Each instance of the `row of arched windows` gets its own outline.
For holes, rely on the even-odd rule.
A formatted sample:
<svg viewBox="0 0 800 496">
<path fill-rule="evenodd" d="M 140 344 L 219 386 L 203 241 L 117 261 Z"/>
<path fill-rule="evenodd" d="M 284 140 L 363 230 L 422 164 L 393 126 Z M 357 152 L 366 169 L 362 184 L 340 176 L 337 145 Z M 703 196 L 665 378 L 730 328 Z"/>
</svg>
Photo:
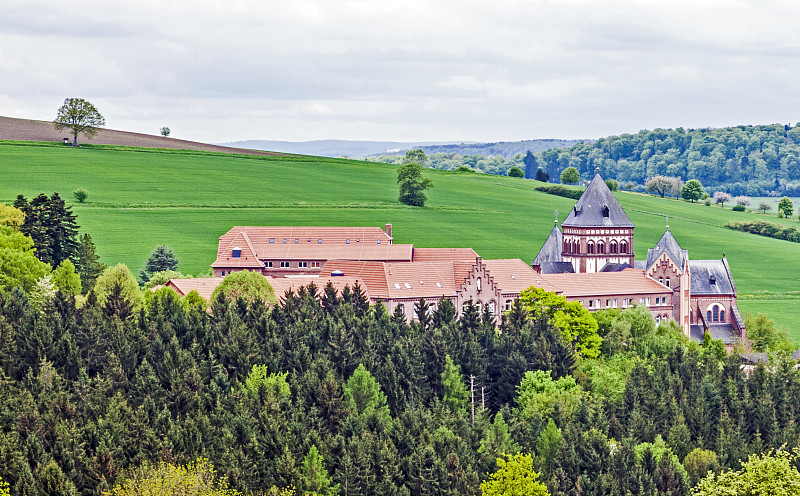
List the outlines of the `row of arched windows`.
<svg viewBox="0 0 800 496">
<path fill-rule="evenodd" d="M 587 254 L 606 254 L 606 246 L 603 241 L 599 241 L 596 243 L 592 241 L 587 242 Z M 610 241 L 608 248 L 608 253 L 613 254 L 619 253 L 624 254 L 628 254 L 628 247 L 627 242 L 621 241 L 618 245 L 616 241 Z M 569 240 L 564 242 L 563 252 L 569 254 L 575 254 L 580 253 L 580 242 Z"/>
<path fill-rule="evenodd" d="M 719 305 L 715 305 L 707 310 L 707 314 L 706 319 L 707 322 L 725 322 L 725 312 L 724 308 Z"/>
</svg>

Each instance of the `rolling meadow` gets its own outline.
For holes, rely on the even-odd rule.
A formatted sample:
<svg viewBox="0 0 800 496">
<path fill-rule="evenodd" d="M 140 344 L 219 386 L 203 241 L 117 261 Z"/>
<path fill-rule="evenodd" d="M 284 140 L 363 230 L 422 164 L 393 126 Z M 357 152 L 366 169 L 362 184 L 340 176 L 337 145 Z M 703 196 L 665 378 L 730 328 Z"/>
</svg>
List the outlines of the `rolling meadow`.
<svg viewBox="0 0 800 496">
<path fill-rule="evenodd" d="M 424 247 L 473 247 L 483 258 L 520 258 L 530 263 L 553 226 L 555 210 L 562 222 L 575 201 L 535 191 L 536 181 L 497 176 L 426 169 L 436 188 L 427 191 L 428 201 L 424 208 L 408 207 L 397 202 L 396 166 L 360 161 L 299 156 L 260 156 L 92 145 L 77 148 L 40 143 L 0 142 L 0 202 L 12 203 L 19 193 L 29 197 L 57 192 L 72 205 L 82 232 L 91 233 L 104 264 L 125 263 L 136 274 L 157 244 L 168 244 L 180 258 L 180 271 L 202 276 L 214 260 L 218 238 L 234 225 L 392 225 L 395 242 Z M 668 215 L 670 228 L 692 259 L 728 257 L 739 292 L 739 304 L 742 314 L 764 312 L 795 339 L 800 338 L 800 315 L 795 311 L 800 301 L 800 245 L 723 228 L 728 220 L 765 220 L 796 226 L 799 221 L 751 212 L 735 212 L 725 208 L 625 192 L 615 195 L 636 226 L 634 247 L 637 259 L 643 258 L 664 232 Z M 83 205 L 74 200 L 71 192 L 80 186 L 90 192 Z"/>
</svg>

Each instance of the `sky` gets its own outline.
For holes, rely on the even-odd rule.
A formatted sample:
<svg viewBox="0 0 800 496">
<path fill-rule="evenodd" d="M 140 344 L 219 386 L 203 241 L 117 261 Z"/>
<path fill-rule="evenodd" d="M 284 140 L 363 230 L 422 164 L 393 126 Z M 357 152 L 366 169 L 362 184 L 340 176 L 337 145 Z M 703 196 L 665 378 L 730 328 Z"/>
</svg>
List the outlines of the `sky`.
<svg viewBox="0 0 800 496">
<path fill-rule="evenodd" d="M 98 1 L 4 0 L 0 24 L 0 115 L 52 121 L 65 97 L 79 97 L 92 102 L 105 117 L 108 128 L 154 134 L 167 125 L 175 138 L 217 143 L 249 139 L 301 141 L 323 139 L 414 141 L 506 141 L 553 138 L 594 138 L 661 127 L 719 127 L 744 124 L 798 123 L 800 114 L 800 3 L 795 0 L 719 1 L 487 0 L 242 0 Z"/>
</svg>

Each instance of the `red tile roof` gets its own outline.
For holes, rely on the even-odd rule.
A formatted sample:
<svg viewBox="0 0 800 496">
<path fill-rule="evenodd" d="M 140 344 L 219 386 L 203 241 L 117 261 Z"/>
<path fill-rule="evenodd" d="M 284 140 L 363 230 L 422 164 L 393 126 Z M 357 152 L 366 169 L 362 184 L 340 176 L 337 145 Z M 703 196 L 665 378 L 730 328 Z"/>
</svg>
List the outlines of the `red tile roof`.
<svg viewBox="0 0 800 496">
<path fill-rule="evenodd" d="M 413 262 L 424 262 L 447 261 L 460 260 L 474 262 L 478 256 L 476 252 L 471 248 L 414 248 L 413 253 Z"/>
<path fill-rule="evenodd" d="M 457 287 L 465 280 L 473 264 L 469 262 L 458 261 L 440 262 L 402 262 L 396 263 L 380 262 L 332 260 L 326 263 L 322 270 L 327 274 L 339 269 L 346 276 L 360 277 L 371 299 L 400 299 L 437 298 L 443 296 L 455 296 Z"/>
<path fill-rule="evenodd" d="M 172 287 L 180 296 L 184 296 L 194 289 L 207 301 L 209 300 L 213 292 L 223 279 L 219 277 L 214 277 L 210 278 L 176 279 L 169 280 L 165 285 L 167 287 Z"/>
<path fill-rule="evenodd" d="M 341 276 L 335 277 L 327 276 L 323 277 L 319 276 L 309 275 L 307 276 L 295 276 L 275 278 L 276 277 L 267 277 L 275 292 L 276 296 L 280 299 L 289 290 L 297 291 L 301 286 L 307 286 L 312 282 L 317 286 L 319 296 L 323 294 L 325 286 L 330 282 L 340 295 L 345 286 L 349 286 L 352 289 L 357 282 L 366 291 L 365 284 L 360 278 L 356 277 Z"/>
<path fill-rule="evenodd" d="M 250 260 L 300 260 L 319 261 L 335 259 L 356 260 L 412 261 L 413 244 L 392 244 L 392 238 L 379 228 L 375 227 L 285 227 L 275 226 L 249 227 L 237 226 L 221 237 L 219 242 L 217 258 L 211 267 L 256 267 Z M 232 258 L 231 250 L 235 247 L 242 247 L 242 258 L 247 258 L 248 262 Z"/>
<path fill-rule="evenodd" d="M 539 275 L 554 286 L 560 289 L 566 297 L 596 296 L 638 294 L 672 293 L 671 289 L 645 275 L 644 271 L 639 269 L 626 269 L 618 272 L 546 274 Z"/>
<path fill-rule="evenodd" d="M 533 270 L 531 266 L 519 259 L 498 259 L 494 260 L 483 260 L 488 272 L 494 282 L 500 289 L 502 294 L 517 294 L 531 286 L 533 286 L 554 292 L 560 292 L 560 290 L 548 281 L 540 274 Z"/>
</svg>

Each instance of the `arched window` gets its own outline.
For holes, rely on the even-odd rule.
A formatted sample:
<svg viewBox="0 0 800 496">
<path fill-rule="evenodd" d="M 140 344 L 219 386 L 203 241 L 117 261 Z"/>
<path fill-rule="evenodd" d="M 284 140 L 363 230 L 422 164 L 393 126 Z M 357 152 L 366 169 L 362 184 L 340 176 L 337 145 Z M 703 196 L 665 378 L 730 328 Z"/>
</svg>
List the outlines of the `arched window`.
<svg viewBox="0 0 800 496">
<path fill-rule="evenodd" d="M 720 311 L 720 320 L 721 322 L 725 322 L 725 310 L 723 309 L 721 310 Z"/>
<path fill-rule="evenodd" d="M 707 312 L 706 320 L 707 322 L 711 322 L 711 312 L 709 309 Z"/>
<path fill-rule="evenodd" d="M 397 307 L 403 315 L 405 315 L 405 311 L 404 306 L 403 304 L 398 304 Z"/>
<path fill-rule="evenodd" d="M 597 248 L 597 252 L 600 254 L 605 254 L 605 246 L 603 242 L 598 242 Z"/>
<path fill-rule="evenodd" d="M 594 252 L 594 243 L 590 241 L 590 242 L 587 243 L 587 253 L 589 254 L 593 254 Z"/>
<path fill-rule="evenodd" d="M 660 323 L 661 319 L 661 316 L 659 315 L 657 315 L 655 319 L 657 323 Z"/>
<path fill-rule="evenodd" d="M 514 300 L 508 299 L 505 302 L 505 310 L 508 311 L 511 309 L 514 303 Z"/>
<path fill-rule="evenodd" d="M 628 253 L 628 249 L 627 244 L 624 240 L 620 244 L 620 253 L 626 254 Z"/>
<path fill-rule="evenodd" d="M 662 316 L 662 320 L 666 322 L 667 320 L 668 322 L 669 318 L 666 314 Z"/>
<path fill-rule="evenodd" d="M 494 300 L 492 300 L 488 303 L 489 311 L 493 314 L 494 314 L 496 305 Z"/>
<path fill-rule="evenodd" d="M 713 320 L 714 322 L 718 322 L 719 320 L 719 307 L 715 305 L 713 308 Z"/>
<path fill-rule="evenodd" d="M 610 253 L 615 254 L 618 252 L 618 247 L 616 241 L 611 241 L 610 244 Z"/>
</svg>

